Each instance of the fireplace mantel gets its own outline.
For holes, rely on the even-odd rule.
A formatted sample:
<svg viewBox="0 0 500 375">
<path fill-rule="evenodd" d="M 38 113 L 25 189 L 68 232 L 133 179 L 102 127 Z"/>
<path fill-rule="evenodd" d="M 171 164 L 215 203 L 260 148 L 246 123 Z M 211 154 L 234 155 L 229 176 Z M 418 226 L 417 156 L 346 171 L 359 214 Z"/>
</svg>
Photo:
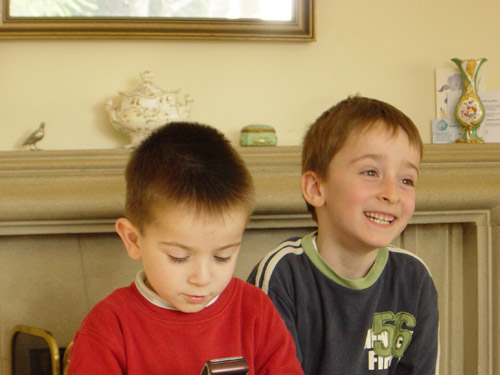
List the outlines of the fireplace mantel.
<svg viewBox="0 0 500 375">
<path fill-rule="evenodd" d="M 0 152 L 0 235 L 18 234 L 99 232 L 112 231 L 112 222 L 123 213 L 124 191 L 123 171 L 130 151 L 123 149 L 100 150 L 46 151 L 16 151 Z M 465 144 L 444 145 L 426 145 L 417 190 L 416 214 L 414 220 L 418 220 L 418 212 L 441 211 L 488 210 L 491 214 L 490 220 L 499 224 L 500 188 L 500 144 L 469 145 Z M 251 226 L 264 226 L 268 219 L 282 221 L 284 225 L 302 225 L 310 220 L 300 193 L 299 185 L 300 169 L 300 147 L 287 146 L 281 147 L 239 148 L 254 178 L 257 191 L 256 209 L 251 221 Z"/>
</svg>

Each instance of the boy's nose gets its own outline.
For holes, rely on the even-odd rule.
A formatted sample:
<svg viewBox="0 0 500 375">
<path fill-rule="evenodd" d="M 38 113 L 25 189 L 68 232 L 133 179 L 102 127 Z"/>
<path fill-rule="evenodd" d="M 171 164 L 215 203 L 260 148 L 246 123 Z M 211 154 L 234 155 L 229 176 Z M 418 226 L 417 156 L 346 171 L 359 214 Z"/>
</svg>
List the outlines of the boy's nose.
<svg viewBox="0 0 500 375">
<path fill-rule="evenodd" d="M 389 203 L 397 203 L 399 200 L 399 193 L 397 187 L 397 183 L 391 179 L 384 179 L 381 185 L 381 186 L 378 197 L 380 199 Z"/>
<path fill-rule="evenodd" d="M 210 284 L 213 278 L 211 267 L 207 262 L 196 262 L 193 267 L 190 275 L 188 280 L 191 284 L 199 286 L 204 286 Z"/>
</svg>

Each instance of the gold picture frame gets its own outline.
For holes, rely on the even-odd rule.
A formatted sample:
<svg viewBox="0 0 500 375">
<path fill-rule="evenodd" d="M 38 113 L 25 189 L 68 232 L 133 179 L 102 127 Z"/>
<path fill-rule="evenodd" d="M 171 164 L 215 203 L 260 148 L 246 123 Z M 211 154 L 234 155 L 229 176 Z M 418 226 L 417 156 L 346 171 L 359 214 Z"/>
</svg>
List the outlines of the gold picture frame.
<svg viewBox="0 0 500 375">
<path fill-rule="evenodd" d="M 1 7 L 0 39 L 112 39 L 116 38 L 125 39 L 208 39 L 263 40 L 304 41 L 313 41 L 315 37 L 314 26 L 314 0 L 294 0 L 291 21 L 271 21 L 252 19 L 187 18 L 129 17 L 112 18 L 94 17 L 13 17 L 9 15 L 9 5 L 11 0 L 2 0 Z"/>
</svg>

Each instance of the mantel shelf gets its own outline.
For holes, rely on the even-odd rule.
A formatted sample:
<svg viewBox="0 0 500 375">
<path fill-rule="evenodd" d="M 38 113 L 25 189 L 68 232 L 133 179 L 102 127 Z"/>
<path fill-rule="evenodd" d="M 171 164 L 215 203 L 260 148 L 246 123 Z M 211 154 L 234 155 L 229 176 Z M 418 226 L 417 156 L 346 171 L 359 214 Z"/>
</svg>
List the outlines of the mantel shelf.
<svg viewBox="0 0 500 375">
<path fill-rule="evenodd" d="M 88 222 L 109 228 L 109 224 L 122 214 L 125 191 L 123 173 L 130 151 L 125 149 L 109 149 L 105 150 L 38 151 L 12 151 L 0 152 L 0 234 L 8 234 L 21 223 L 31 226 L 38 224 L 56 227 L 63 222 L 73 222 L 77 231 Z M 492 211 L 492 220 L 499 222 L 498 208 L 500 204 L 500 144 L 469 145 L 465 144 L 444 145 L 425 145 L 417 191 L 416 211 L 446 211 L 487 210 Z M 253 219 L 264 220 L 269 217 L 286 217 L 303 222 L 309 220 L 299 187 L 301 150 L 299 146 L 281 146 L 277 147 L 251 147 L 239 149 L 253 176 L 257 192 L 257 203 Z"/>
</svg>

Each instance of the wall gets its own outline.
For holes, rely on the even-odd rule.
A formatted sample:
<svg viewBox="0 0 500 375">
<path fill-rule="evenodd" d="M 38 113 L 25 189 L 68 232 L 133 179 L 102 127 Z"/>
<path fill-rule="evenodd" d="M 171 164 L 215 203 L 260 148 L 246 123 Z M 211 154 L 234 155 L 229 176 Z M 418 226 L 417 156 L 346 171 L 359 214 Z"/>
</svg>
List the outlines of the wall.
<svg viewBox="0 0 500 375">
<path fill-rule="evenodd" d="M 141 72 L 148 69 L 153 71 L 156 83 L 164 89 L 181 89 L 181 94 L 190 93 L 195 99 L 191 119 L 216 125 L 236 143 L 241 126 L 251 123 L 266 123 L 274 126 L 278 132 L 280 145 L 295 145 L 300 143 L 305 127 L 327 107 L 350 94 L 358 92 L 390 102 L 409 114 L 419 126 L 425 143 L 431 141 L 430 122 L 434 115 L 434 69 L 440 67 L 454 67 L 449 58 L 473 58 L 486 57 L 487 87 L 489 91 L 500 90 L 500 51 L 493 42 L 500 31 L 500 3 L 488 0 L 426 0 L 416 1 L 318 0 L 316 6 L 317 41 L 308 43 L 230 41 L 114 40 L 0 40 L 0 150 L 16 149 L 23 138 L 43 120 L 47 123 L 47 136 L 39 145 L 46 149 L 120 148 L 128 140 L 109 125 L 103 103 L 110 98 L 117 98 L 117 91 L 131 91 L 137 83 Z"/>
</svg>

